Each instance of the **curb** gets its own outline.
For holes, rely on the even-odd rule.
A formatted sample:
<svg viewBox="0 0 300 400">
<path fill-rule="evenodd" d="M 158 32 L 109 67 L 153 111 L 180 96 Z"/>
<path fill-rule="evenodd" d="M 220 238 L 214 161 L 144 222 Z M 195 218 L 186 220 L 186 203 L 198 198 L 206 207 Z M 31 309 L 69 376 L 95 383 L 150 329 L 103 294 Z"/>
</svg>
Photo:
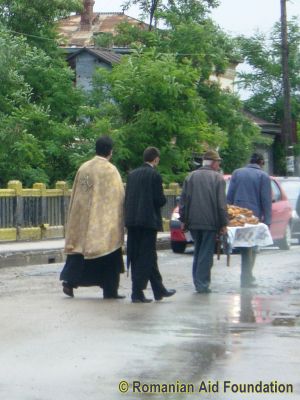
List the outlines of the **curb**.
<svg viewBox="0 0 300 400">
<path fill-rule="evenodd" d="M 40 264 L 63 263 L 65 259 L 63 249 L 44 250 L 40 250 L 20 251 L 0 254 L 0 268 L 5 267 L 12 267 L 34 265 Z"/>
<path fill-rule="evenodd" d="M 51 244 L 51 240 L 44 240 L 46 241 L 15 243 L 17 242 L 1 245 L 0 243 L 0 268 L 5 267 L 12 267 L 33 265 L 42 264 L 63 263 L 65 260 L 65 255 L 63 249 L 63 240 L 61 240 L 61 245 L 53 242 Z M 157 240 L 157 250 L 163 250 L 170 249 L 170 240 L 169 233 L 163 233 L 158 235 Z M 124 247 L 124 251 L 126 251 L 126 247 Z"/>
</svg>

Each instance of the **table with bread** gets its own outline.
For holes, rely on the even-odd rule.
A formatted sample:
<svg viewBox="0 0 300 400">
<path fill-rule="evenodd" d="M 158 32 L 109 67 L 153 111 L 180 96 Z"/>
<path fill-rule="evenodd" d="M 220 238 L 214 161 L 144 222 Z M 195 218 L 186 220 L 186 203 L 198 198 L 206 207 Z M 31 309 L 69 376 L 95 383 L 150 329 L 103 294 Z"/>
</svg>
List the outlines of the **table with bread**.
<svg viewBox="0 0 300 400">
<path fill-rule="evenodd" d="M 254 216 L 252 211 L 246 208 L 238 207 L 239 206 L 228 205 L 227 208 L 229 218 L 228 233 L 228 240 L 232 248 L 237 247 L 267 246 L 273 244 L 273 242 L 268 226 L 260 222 L 258 218 Z"/>
</svg>

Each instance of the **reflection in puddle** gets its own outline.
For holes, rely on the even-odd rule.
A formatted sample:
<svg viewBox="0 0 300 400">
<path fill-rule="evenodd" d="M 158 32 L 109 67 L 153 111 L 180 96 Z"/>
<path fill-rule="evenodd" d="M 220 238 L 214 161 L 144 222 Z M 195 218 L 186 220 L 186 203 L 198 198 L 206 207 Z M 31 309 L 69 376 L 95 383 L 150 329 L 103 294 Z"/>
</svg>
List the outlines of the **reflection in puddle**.
<svg viewBox="0 0 300 400">
<path fill-rule="evenodd" d="M 282 313 L 274 312 L 274 303 L 273 306 L 273 312 L 271 312 L 272 307 L 271 306 L 272 300 L 266 297 L 255 295 L 250 291 L 240 292 L 240 295 L 236 294 L 233 299 L 233 303 L 230 312 L 230 316 L 229 318 L 230 322 L 234 324 L 229 330 L 233 333 L 238 333 L 255 329 L 254 324 L 270 324 L 274 326 L 300 326 L 300 314 Z M 250 324 L 252 325 L 246 327 L 244 323 Z M 239 324 L 244 324 L 241 326 L 237 325 Z"/>
<path fill-rule="evenodd" d="M 272 325 L 275 326 L 300 326 L 300 314 L 298 313 L 296 313 L 293 315 L 286 313 L 280 313 L 279 315 L 275 315 L 272 321 Z"/>
<path fill-rule="evenodd" d="M 252 303 L 252 297 L 253 297 L 251 293 L 241 293 L 240 298 L 240 309 L 239 322 L 243 323 L 245 322 L 249 323 L 253 323 L 256 322 L 256 317 L 254 313 L 254 309 Z"/>
<path fill-rule="evenodd" d="M 256 330 L 256 326 L 255 325 L 251 326 L 240 326 L 237 325 L 229 327 L 229 333 L 230 331 L 233 335 L 234 334 L 238 335 L 242 333 Z"/>
<path fill-rule="evenodd" d="M 233 299 L 233 303 L 230 315 L 230 321 L 236 324 L 241 323 L 250 323 L 263 324 L 271 322 L 270 302 L 268 298 L 263 297 L 255 295 L 250 291 L 243 291 L 239 294 L 235 295 Z"/>
</svg>

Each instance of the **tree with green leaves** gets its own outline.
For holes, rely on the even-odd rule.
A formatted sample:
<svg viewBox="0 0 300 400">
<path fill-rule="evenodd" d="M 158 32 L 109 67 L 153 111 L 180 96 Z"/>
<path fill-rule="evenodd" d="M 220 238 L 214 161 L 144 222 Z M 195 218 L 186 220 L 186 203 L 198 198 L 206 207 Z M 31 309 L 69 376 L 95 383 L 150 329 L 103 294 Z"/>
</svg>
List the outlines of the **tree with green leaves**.
<svg viewBox="0 0 300 400">
<path fill-rule="evenodd" d="M 0 33 L 0 71 L 3 83 L 0 87 L 0 182 L 3 184 L 11 179 L 20 179 L 24 184 L 29 185 L 38 180 L 49 184 L 57 180 L 64 179 L 73 172 L 68 153 L 79 133 L 77 121 L 83 99 L 81 95 L 74 87 L 72 82 L 73 74 L 60 59 L 54 59 L 47 55 L 43 50 L 30 46 L 25 38 L 15 37 L 2 29 Z"/>
<path fill-rule="evenodd" d="M 57 37 L 57 32 L 55 23 L 58 19 L 69 15 L 71 12 L 80 11 L 83 6 L 81 0 L 70 0 L 66 1 L 56 0 L 0 0 L 0 25 L 4 25 L 11 34 L 19 35 L 27 37 L 28 42 L 38 47 L 57 52 L 57 47 L 56 43 Z"/>
<path fill-rule="evenodd" d="M 161 171 L 166 181 L 181 181 L 190 167 L 192 155 L 201 152 L 208 147 L 219 147 L 223 153 L 227 170 L 239 166 L 248 155 L 255 136 L 252 125 L 243 119 L 238 100 L 210 83 L 210 75 L 223 73 L 234 55 L 234 42 L 207 18 L 209 8 L 216 5 L 216 0 L 179 0 L 160 3 L 153 14 L 164 22 L 166 29 L 141 30 L 124 24 L 119 27 L 119 35 L 113 41 L 137 49 L 115 66 L 111 72 L 99 69 L 95 76 L 95 89 L 87 102 L 73 84 L 73 75 L 58 50 L 56 33 L 54 25 L 55 19 L 74 9 L 79 5 L 79 0 L 62 4 L 60 0 L 44 1 L 42 6 L 39 0 L 29 0 L 8 1 L 0 0 L 0 21 L 7 26 L 0 30 L 0 71 L 5 80 L 0 90 L 0 158 L 1 184 L 10 179 L 21 179 L 27 186 L 37 180 L 47 183 L 62 179 L 72 179 L 79 164 L 92 155 L 95 138 L 104 133 L 110 133 L 117 143 L 114 158 L 123 175 L 140 163 L 143 150 L 147 145 L 155 145 L 161 149 L 162 155 Z M 105 37 L 102 42 L 109 46 L 112 38 Z M 239 156 L 232 154 L 233 147 Z M 236 142 L 243 145 L 234 148 Z"/>
<path fill-rule="evenodd" d="M 167 181 L 182 179 L 185 173 L 190 167 L 191 156 L 193 152 L 202 152 L 205 145 L 215 147 L 226 142 L 226 136 L 219 127 L 208 121 L 205 112 L 205 106 L 197 91 L 198 72 L 187 62 L 179 65 L 175 56 L 153 52 L 136 52 L 130 56 L 122 59 L 121 63 L 115 67 L 111 73 L 99 69 L 96 76 L 94 98 L 95 105 L 97 100 L 105 116 L 111 113 L 111 123 L 118 146 L 119 152 L 115 154 L 115 159 L 121 170 L 126 173 L 141 163 L 141 155 L 145 147 L 152 145 L 157 146 L 161 151 L 161 172 Z"/>
<path fill-rule="evenodd" d="M 217 7 L 219 0 L 129 0 L 124 3 L 124 9 L 128 9 L 132 5 L 138 5 L 141 12 L 141 19 L 149 19 L 149 29 L 150 31 L 157 27 L 158 22 L 162 20 L 165 23 L 170 26 L 178 25 L 179 21 L 185 20 L 190 22 L 193 21 L 199 22 L 209 12 L 211 8 Z"/>
<path fill-rule="evenodd" d="M 246 109 L 255 114 L 275 123 L 281 123 L 283 114 L 282 68 L 281 63 L 281 34 L 279 22 L 277 23 L 269 35 L 257 33 L 250 38 L 240 37 L 239 42 L 244 59 L 251 67 L 250 71 L 239 73 L 239 84 L 241 88 L 246 89 L 250 92 L 250 97 L 244 102 Z M 289 76 L 291 88 L 292 110 L 293 118 L 298 120 L 300 115 L 300 47 L 300 31 L 298 19 L 294 18 L 288 24 L 289 50 Z"/>
<path fill-rule="evenodd" d="M 117 35 L 113 37 L 113 42 L 115 46 L 127 47 L 128 48 L 132 47 L 133 48 L 139 45 L 142 45 L 148 48 L 157 47 L 162 39 L 162 31 L 158 30 L 153 30 L 149 31 L 144 29 L 142 29 L 138 26 L 132 25 L 127 22 L 122 22 L 116 27 Z"/>
<path fill-rule="evenodd" d="M 73 155 L 76 151 L 76 144 L 85 125 L 85 111 L 82 116 L 83 96 L 73 85 L 74 75 L 65 62 L 64 57 L 58 46 L 57 19 L 66 16 L 75 11 L 79 11 L 82 7 L 82 0 L 73 0 L 66 2 L 59 0 L 0 0 L 0 71 L 4 82 L 0 87 L 0 183 L 4 184 L 11 179 L 19 179 L 26 185 L 30 185 L 36 181 L 40 181 L 51 184 L 57 180 L 72 178 L 74 173 Z"/>
<path fill-rule="evenodd" d="M 178 25 L 184 23 L 196 23 L 201 24 L 209 19 L 209 17 L 211 10 L 219 5 L 219 1 L 217 0 L 169 0 L 161 7 L 161 11 L 158 13 L 158 17 L 163 20 L 165 24 L 169 27 L 173 28 Z"/>
<path fill-rule="evenodd" d="M 157 19 L 156 21 L 155 15 L 158 11 L 160 6 L 162 5 L 162 0 L 129 0 L 124 3 L 123 9 L 124 7 L 125 11 L 127 9 L 132 5 L 138 5 L 141 12 L 141 16 L 143 19 L 148 18 L 149 18 L 149 31 L 151 31 L 155 26 L 156 28 Z"/>
<path fill-rule="evenodd" d="M 253 149 L 254 142 L 258 140 L 258 130 L 246 117 L 242 111 L 242 103 L 232 94 L 221 90 L 217 83 L 211 84 L 210 76 L 224 73 L 231 60 L 240 58 L 235 49 L 236 43 L 230 38 L 207 17 L 209 5 L 214 6 L 216 2 L 177 1 L 168 3 L 163 12 L 157 13 L 167 25 L 169 29 L 158 29 L 147 31 L 124 24 L 119 27 L 119 34 L 114 38 L 114 42 L 138 49 L 139 58 L 129 57 L 126 63 L 114 68 L 111 81 L 109 86 L 97 76 L 98 103 L 102 110 L 108 110 L 99 96 L 101 84 L 113 96 L 109 104 L 115 104 L 113 115 L 118 124 L 115 124 L 116 130 L 122 139 L 119 142 L 122 155 L 119 159 L 119 165 L 123 172 L 136 165 L 136 152 L 133 143 L 137 144 L 139 148 L 154 141 L 157 145 L 172 151 L 172 155 L 179 158 L 171 173 L 167 171 L 167 167 L 175 164 L 169 156 L 165 157 L 166 164 L 161 166 L 165 177 L 169 174 L 168 179 L 180 179 L 191 166 L 187 163 L 191 156 L 209 145 L 220 146 L 224 159 L 224 169 L 229 172 L 245 163 Z M 174 114 L 167 106 L 163 113 L 155 107 L 161 104 L 158 100 L 165 89 L 157 84 L 163 85 L 165 81 L 159 80 L 160 68 L 155 76 L 155 64 L 161 68 L 161 61 L 168 62 L 172 61 L 173 68 L 185 75 L 187 67 L 194 75 L 187 86 L 197 90 L 187 92 L 185 104 L 199 104 L 193 109 L 201 112 L 201 127 L 196 135 L 190 130 L 182 129 L 177 120 L 179 114 L 183 124 L 199 126 L 193 122 L 193 112 L 182 113 L 172 104 L 175 110 Z M 155 125 L 162 131 L 159 138 L 151 135 L 155 132 L 151 123 L 155 115 Z M 180 135 L 185 131 L 189 133 L 189 142 L 183 141 Z M 172 69 L 164 71 L 171 81 L 173 74 Z M 127 112 L 124 115 L 125 100 L 130 100 Z M 128 136 L 130 139 L 130 150 L 126 149 Z M 156 93 L 156 97 L 151 97 L 152 89 Z M 140 90 L 141 83 L 148 88 Z M 139 76 L 139 86 L 134 85 Z M 139 102 L 133 98 L 139 94 Z M 177 127 L 170 130 L 169 124 Z M 118 129 L 119 124 L 123 125 L 123 129 Z M 149 107 L 153 108 L 150 116 Z M 189 115 L 188 122 L 184 116 Z M 117 83 L 117 90 L 113 89 Z M 137 71 L 142 71 L 139 75 Z"/>
<path fill-rule="evenodd" d="M 248 90 L 250 97 L 244 101 L 245 108 L 252 113 L 274 123 L 281 124 L 283 120 L 283 103 L 282 69 L 281 30 L 280 24 L 276 22 L 272 31 L 268 36 L 259 32 L 250 38 L 240 37 L 239 42 L 241 50 L 246 62 L 251 66 L 251 70 L 239 73 L 239 83 L 240 87 Z M 293 18 L 288 24 L 289 52 L 289 73 L 291 100 L 292 119 L 299 123 L 300 119 L 300 45 L 300 30 L 297 18 Z M 286 174 L 285 149 L 281 140 L 278 137 L 275 142 L 275 148 L 276 166 L 275 173 L 282 175 Z M 296 154 L 300 154 L 300 146 L 296 145 L 294 149 Z"/>
<path fill-rule="evenodd" d="M 222 168 L 225 172 L 230 173 L 235 169 L 243 165 L 249 158 L 255 144 L 268 144 L 267 140 L 262 138 L 260 134 L 260 130 L 257 126 L 253 125 L 247 116 L 243 113 L 243 105 L 239 98 L 234 94 L 223 90 L 214 82 L 208 83 L 199 83 L 198 88 L 198 93 L 205 101 L 205 109 L 209 120 L 218 125 L 220 129 L 227 134 L 227 141 L 226 146 L 221 146 L 222 164 Z"/>
</svg>

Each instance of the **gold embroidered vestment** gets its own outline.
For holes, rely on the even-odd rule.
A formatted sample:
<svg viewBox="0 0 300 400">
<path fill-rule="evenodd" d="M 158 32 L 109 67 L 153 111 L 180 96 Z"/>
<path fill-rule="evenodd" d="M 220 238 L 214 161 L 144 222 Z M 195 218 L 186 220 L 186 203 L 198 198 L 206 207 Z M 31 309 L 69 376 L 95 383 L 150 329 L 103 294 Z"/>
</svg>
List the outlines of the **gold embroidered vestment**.
<svg viewBox="0 0 300 400">
<path fill-rule="evenodd" d="M 66 232 L 65 249 L 65 254 L 83 254 L 85 259 L 91 259 L 100 257 L 111 253 L 122 246 L 124 238 L 124 187 L 119 173 L 116 167 L 110 163 L 107 159 L 97 156 L 80 166 L 76 175 L 72 191 L 70 202 Z"/>
</svg>

